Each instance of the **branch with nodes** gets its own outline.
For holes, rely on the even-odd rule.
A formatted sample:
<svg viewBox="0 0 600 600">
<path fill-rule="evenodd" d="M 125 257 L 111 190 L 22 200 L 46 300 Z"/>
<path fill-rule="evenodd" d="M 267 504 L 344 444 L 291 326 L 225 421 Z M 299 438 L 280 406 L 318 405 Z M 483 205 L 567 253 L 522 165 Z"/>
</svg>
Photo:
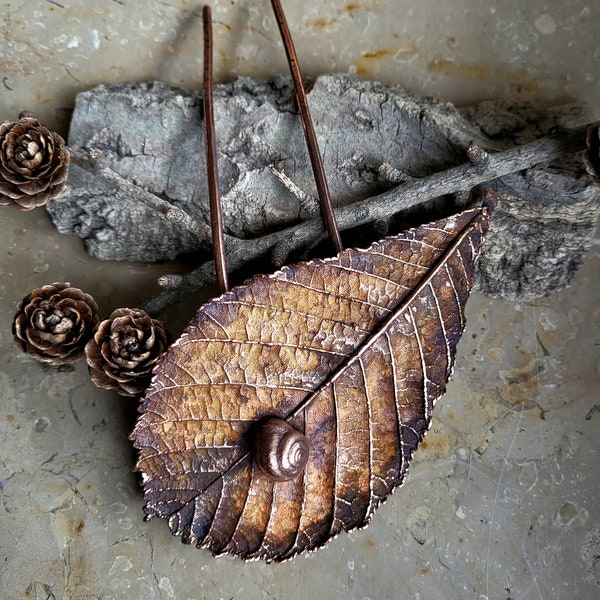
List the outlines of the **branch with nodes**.
<svg viewBox="0 0 600 600">
<path fill-rule="evenodd" d="M 412 179 L 384 193 L 335 209 L 335 219 L 340 230 L 347 230 L 358 226 L 389 219 L 390 216 L 442 195 L 467 193 L 474 187 L 498 178 L 586 150 L 586 132 L 593 123 L 573 129 L 563 130 L 525 145 L 496 153 L 488 153 L 479 146 L 472 144 L 467 151 L 469 162 L 422 178 Z M 238 270 L 251 261 L 269 255 L 276 266 L 283 264 L 291 252 L 314 243 L 326 235 L 321 217 L 314 217 L 297 225 L 253 239 L 242 239 L 225 235 L 225 245 L 228 268 L 232 271 Z M 142 308 L 152 314 L 157 314 L 171 304 L 216 281 L 214 262 L 210 260 L 186 275 L 163 275 L 158 282 L 164 289 L 158 294 L 144 303 Z M 193 219 L 183 219 L 179 216 L 179 222 L 197 230 L 198 226 Z"/>
</svg>

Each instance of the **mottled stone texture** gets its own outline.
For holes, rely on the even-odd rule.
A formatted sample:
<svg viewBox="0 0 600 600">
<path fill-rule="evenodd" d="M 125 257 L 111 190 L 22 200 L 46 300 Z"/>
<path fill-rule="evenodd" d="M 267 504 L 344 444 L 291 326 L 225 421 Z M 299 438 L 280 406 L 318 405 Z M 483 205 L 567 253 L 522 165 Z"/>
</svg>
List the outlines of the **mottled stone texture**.
<svg viewBox="0 0 600 600">
<path fill-rule="evenodd" d="M 81 235 L 90 254 L 105 260 L 158 261 L 209 246 L 209 234 L 194 234 L 166 219 L 140 200 L 140 190 L 179 207 L 205 224 L 209 220 L 204 149 L 201 96 L 158 83 L 122 85 L 103 85 L 78 96 L 68 143 L 84 157 L 86 149 L 98 149 L 109 167 L 130 183 L 124 184 L 102 175 L 97 165 L 84 159 L 73 163 L 65 195 L 47 208 L 60 232 Z M 318 77 L 308 95 L 334 203 L 340 207 L 397 186 L 403 179 L 420 177 L 464 163 L 469 142 L 473 141 L 492 153 L 542 137 L 555 127 L 574 127 L 592 119 L 581 105 L 567 105 L 541 110 L 528 105 L 487 102 L 461 110 L 449 104 L 411 96 L 403 88 L 339 75 Z M 255 237 L 307 218 L 301 201 L 270 170 L 274 167 L 282 171 L 303 191 L 316 196 L 314 182 L 289 79 L 280 77 L 267 82 L 242 78 L 215 88 L 215 109 L 222 201 L 227 232 L 236 237 Z M 543 165 L 492 182 L 501 199 L 479 267 L 478 288 L 487 293 L 513 298 L 532 298 L 568 285 L 589 247 L 598 212 L 598 201 L 577 157 L 548 166 Z M 473 200 L 473 193 L 424 204 L 422 222 L 431 220 L 431 207 L 452 202 L 459 209 Z"/>
</svg>

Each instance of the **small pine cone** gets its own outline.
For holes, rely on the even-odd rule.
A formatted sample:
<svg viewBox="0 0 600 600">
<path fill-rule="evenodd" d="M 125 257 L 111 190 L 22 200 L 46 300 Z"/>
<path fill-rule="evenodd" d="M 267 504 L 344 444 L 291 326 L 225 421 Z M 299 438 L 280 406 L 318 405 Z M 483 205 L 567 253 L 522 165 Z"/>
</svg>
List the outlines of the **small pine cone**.
<svg viewBox="0 0 600 600">
<path fill-rule="evenodd" d="M 15 123 L 7 122 L 0 124 L 0 205 L 9 205 L 24 212 L 44 205 L 61 194 L 66 185 L 70 155 L 61 136 L 55 132 L 51 132 L 34 118 L 27 116 Z"/>
<path fill-rule="evenodd" d="M 24 352 L 41 362 L 56 365 L 69 364 L 83 357 L 85 345 L 89 340 L 99 320 L 97 303 L 91 296 L 65 282 L 58 282 L 34 290 L 18 304 L 13 324 L 13 333 L 16 345 Z"/>
<path fill-rule="evenodd" d="M 583 155 L 583 161 L 586 169 L 591 179 L 594 184 L 600 186 L 600 124 L 590 126 L 587 130 L 586 141 L 587 149 Z"/>
<path fill-rule="evenodd" d="M 114 311 L 107 320 L 102 321 L 85 349 L 89 369 L 93 382 L 99 387 L 115 391 L 121 395 L 135 397 L 142 393 L 150 382 L 153 367 L 159 357 L 166 349 L 170 341 L 168 332 L 161 321 L 153 319 L 143 310 L 123 308 Z"/>
</svg>

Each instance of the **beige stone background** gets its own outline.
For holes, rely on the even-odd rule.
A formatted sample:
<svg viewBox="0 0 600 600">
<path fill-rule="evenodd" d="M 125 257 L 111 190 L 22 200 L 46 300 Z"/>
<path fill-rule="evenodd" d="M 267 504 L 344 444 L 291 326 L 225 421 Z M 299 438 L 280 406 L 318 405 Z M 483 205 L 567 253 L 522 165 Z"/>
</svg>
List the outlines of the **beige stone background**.
<svg viewBox="0 0 600 600">
<path fill-rule="evenodd" d="M 0 234 L 0 598 L 71 599 L 353 598 L 458 599 L 590 599 L 600 595 L 600 478 L 598 449 L 600 348 L 597 242 L 571 289 L 530 302 L 505 302 L 475 294 L 468 305 L 469 322 L 448 394 L 439 402 L 432 431 L 416 456 L 406 484 L 378 511 L 368 529 L 341 536 L 324 549 L 280 565 L 242 562 L 185 546 L 171 536 L 165 522 L 143 523 L 141 491 L 131 469 L 135 458 L 127 438 L 135 413 L 125 400 L 93 387 L 82 364 L 72 374 L 47 371 L 15 351 L 9 330 L 15 305 L 26 292 L 45 283 L 66 279 L 96 296 L 104 315 L 119 306 L 134 306 L 156 290 L 156 276 L 185 266 L 102 263 L 87 256 L 79 239 L 58 235 L 43 209 L 24 214 L 3 207 Z M 600 119 L 600 6 L 595 0 L 393 1 L 368 0 L 284 3 L 305 74 L 351 72 L 462 105 L 491 97 L 544 103 L 574 98 L 591 104 Z M 99 83 L 158 80 L 192 89 L 201 86 L 201 2 L 168 0 L 5 0 L 0 11 L 0 119 L 13 120 L 23 108 L 33 110 L 46 124 L 66 134 L 75 94 Z M 216 80 L 225 81 L 242 74 L 261 78 L 288 71 L 269 3 L 264 0 L 217 0 L 213 4 Z M 210 289 L 168 316 L 181 326 Z"/>
</svg>

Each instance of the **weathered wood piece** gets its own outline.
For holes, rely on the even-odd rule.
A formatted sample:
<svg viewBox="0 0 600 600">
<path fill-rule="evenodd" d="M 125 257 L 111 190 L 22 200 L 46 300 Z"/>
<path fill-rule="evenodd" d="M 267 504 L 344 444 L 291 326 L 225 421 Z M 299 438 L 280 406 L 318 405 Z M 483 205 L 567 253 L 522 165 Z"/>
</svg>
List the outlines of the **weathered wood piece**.
<svg viewBox="0 0 600 600">
<path fill-rule="evenodd" d="M 516 148 L 545 136 L 554 128 L 576 128 L 592 119 L 586 108 L 574 103 L 546 109 L 489 101 L 460 111 L 449 104 L 411 96 L 404 89 L 340 75 L 318 77 L 308 95 L 340 227 L 343 231 L 369 221 L 385 229 L 394 213 L 418 205 L 423 223 L 437 212 L 453 212 L 474 204 L 485 187 L 494 187 L 500 199 L 489 242 L 479 262 L 477 285 L 482 291 L 511 298 L 530 298 L 567 286 L 590 245 L 599 209 L 598 197 L 574 154 L 584 148 L 585 134 L 559 135 L 525 148 Z M 47 208 L 60 232 L 80 234 L 91 254 L 106 260 L 161 260 L 210 246 L 210 236 L 201 97 L 159 83 L 101 86 L 78 96 L 68 141 L 75 154 L 65 196 Z M 309 204 L 316 191 L 289 80 L 280 76 L 267 83 L 243 78 L 214 88 L 222 197 L 229 263 L 233 269 L 253 257 L 270 252 L 282 263 L 290 250 L 312 245 L 321 236 L 322 224 Z M 205 266 L 185 280 L 165 279 L 166 284 L 192 287 L 207 283 L 213 277 L 211 267 Z M 153 308 L 158 309 L 168 298 L 162 297 Z M 279 235 L 270 232 L 295 227 Z M 354 246 L 350 233 L 345 245 Z M 177 296 L 182 290 L 164 292 Z"/>
</svg>

